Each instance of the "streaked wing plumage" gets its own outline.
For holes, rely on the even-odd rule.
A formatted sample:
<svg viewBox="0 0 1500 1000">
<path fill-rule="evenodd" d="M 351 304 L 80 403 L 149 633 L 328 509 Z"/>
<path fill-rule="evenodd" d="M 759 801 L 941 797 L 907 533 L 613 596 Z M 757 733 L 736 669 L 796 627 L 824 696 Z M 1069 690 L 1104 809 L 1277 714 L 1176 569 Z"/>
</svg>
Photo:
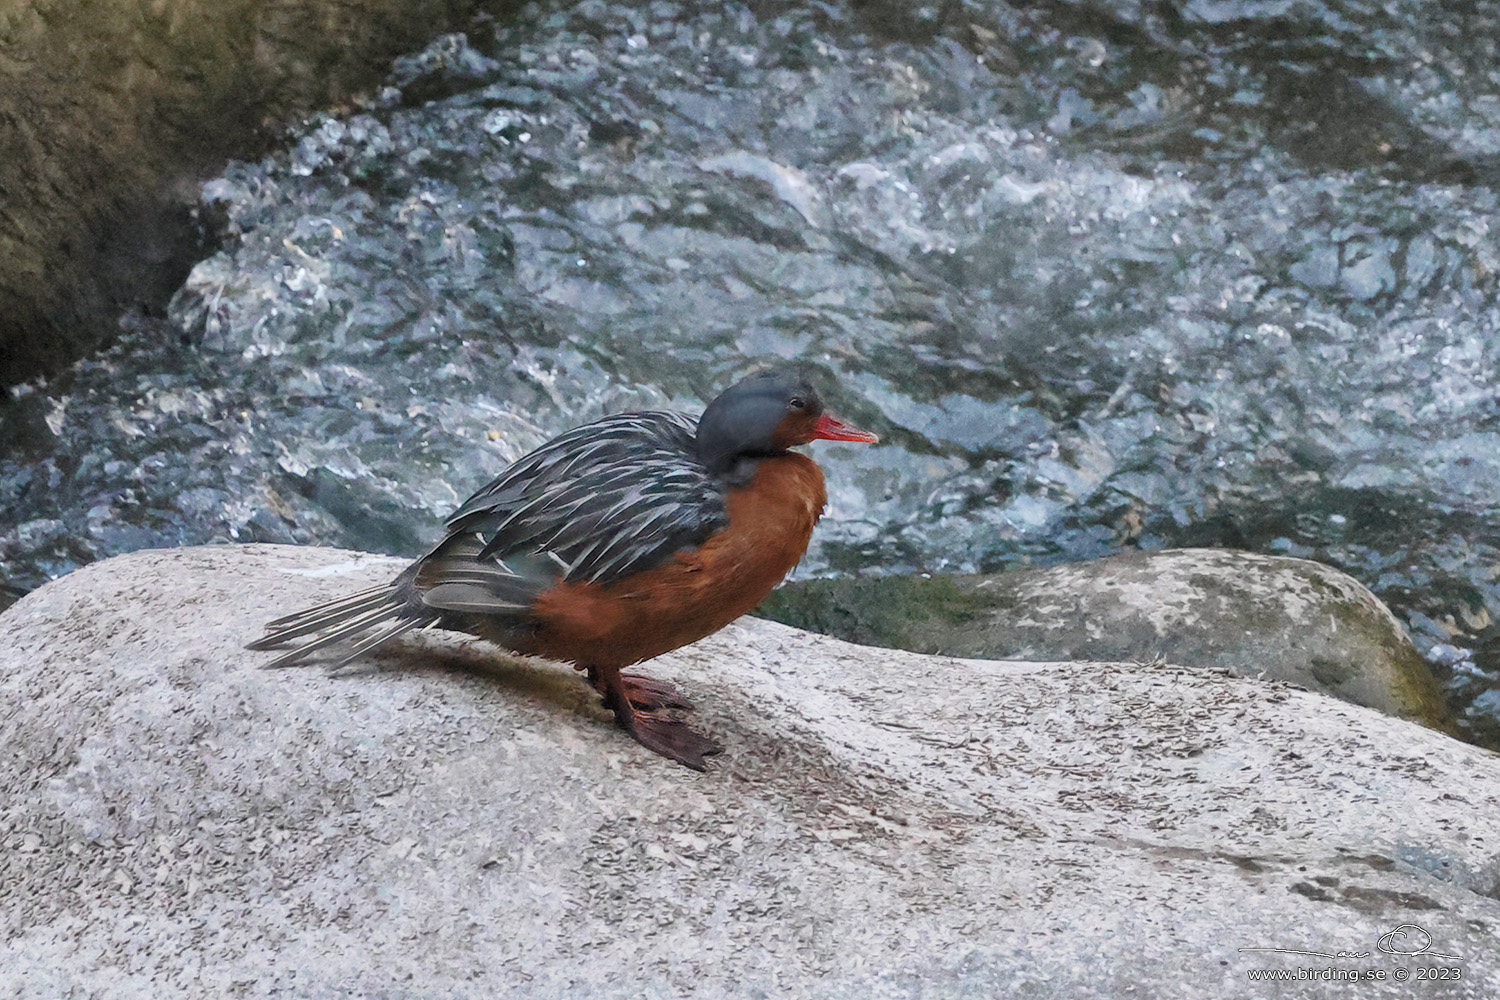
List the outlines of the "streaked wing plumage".
<svg viewBox="0 0 1500 1000">
<path fill-rule="evenodd" d="M 723 489 L 694 456 L 695 420 L 682 413 L 655 411 L 612 415 L 568 432 L 517 461 L 462 505 L 447 522 L 451 537 L 428 556 L 416 582 L 430 606 L 462 611 L 521 612 L 533 596 L 557 580 L 606 584 L 660 564 L 680 549 L 699 545 L 727 523 Z"/>
</svg>

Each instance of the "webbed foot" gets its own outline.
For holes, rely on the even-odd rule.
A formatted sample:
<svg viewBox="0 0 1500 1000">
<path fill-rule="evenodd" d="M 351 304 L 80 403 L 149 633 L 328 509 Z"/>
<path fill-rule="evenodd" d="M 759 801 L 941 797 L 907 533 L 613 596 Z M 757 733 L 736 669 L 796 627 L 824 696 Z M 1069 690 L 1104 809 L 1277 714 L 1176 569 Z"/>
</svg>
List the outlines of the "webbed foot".
<svg viewBox="0 0 1500 1000">
<path fill-rule="evenodd" d="M 620 679 L 625 695 L 635 709 L 645 712 L 653 712 L 664 709 L 690 710 L 695 706 L 680 693 L 675 684 L 643 675 L 621 673 Z"/>
<path fill-rule="evenodd" d="M 724 749 L 716 740 L 699 732 L 683 721 L 669 716 L 631 710 L 628 718 L 616 710 L 617 723 L 648 749 L 702 773 L 708 769 L 705 757 L 721 753 Z"/>
<path fill-rule="evenodd" d="M 673 684 L 637 674 L 622 674 L 616 669 L 587 667 L 589 680 L 600 693 L 605 706 L 614 712 L 618 726 L 650 750 L 700 772 L 708 769 L 704 758 L 722 752 L 723 748 L 717 741 L 691 727 L 674 713 L 691 709 L 692 705 Z"/>
</svg>

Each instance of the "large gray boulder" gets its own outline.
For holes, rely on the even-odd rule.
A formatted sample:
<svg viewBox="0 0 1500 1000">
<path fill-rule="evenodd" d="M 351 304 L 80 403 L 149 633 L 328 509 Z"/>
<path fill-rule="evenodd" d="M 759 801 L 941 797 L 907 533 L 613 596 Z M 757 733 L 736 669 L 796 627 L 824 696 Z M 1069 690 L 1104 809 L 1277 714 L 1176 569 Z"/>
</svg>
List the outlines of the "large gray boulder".
<svg viewBox="0 0 1500 1000">
<path fill-rule="evenodd" d="M 614 729 L 578 676 L 558 664 L 517 660 L 481 643 L 433 633 L 384 654 L 355 676 L 257 668 L 272 656 L 241 649 L 267 617 L 392 575 L 396 561 L 326 549 L 223 547 L 134 553 L 83 569 L 30 594 L 0 618 L 0 893 L 0 995 L 11 997 L 974 997 L 1492 997 L 1500 994 L 1500 758 L 1442 734 L 1318 694 L 1202 669 L 974 661 L 873 649 L 747 619 L 651 668 L 682 683 L 727 751 L 700 776 L 652 755 Z M 1263 969 L 1305 977 L 1293 987 L 1251 979 Z M 1322 979 L 1328 969 L 1386 977 L 1356 984 Z M 1461 978 L 1417 982 L 1418 970 L 1442 968 Z"/>
<path fill-rule="evenodd" d="M 1390 610 L 1369 590 L 1346 573 L 1315 561 L 1232 550 L 1202 548 L 1128 553 L 1087 562 L 982 575 L 868 577 L 804 581 L 780 589 L 763 610 L 775 620 L 862 643 L 969 657 L 1036 660 L 1162 660 L 1178 665 L 1228 669 L 1245 676 L 1281 680 L 1451 732 L 1453 719 L 1430 669 Z"/>
</svg>

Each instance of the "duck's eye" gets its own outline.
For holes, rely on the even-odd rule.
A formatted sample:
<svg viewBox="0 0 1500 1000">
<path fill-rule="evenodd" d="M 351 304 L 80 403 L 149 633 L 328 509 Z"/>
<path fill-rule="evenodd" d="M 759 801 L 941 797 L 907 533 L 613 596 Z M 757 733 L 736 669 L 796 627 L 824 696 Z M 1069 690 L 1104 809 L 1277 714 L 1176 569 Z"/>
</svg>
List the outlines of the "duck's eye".
<svg viewBox="0 0 1500 1000">
<path fill-rule="evenodd" d="M 806 405 L 805 400 L 800 397 L 792 397 L 788 403 L 789 408 L 793 410 L 804 410 Z"/>
</svg>

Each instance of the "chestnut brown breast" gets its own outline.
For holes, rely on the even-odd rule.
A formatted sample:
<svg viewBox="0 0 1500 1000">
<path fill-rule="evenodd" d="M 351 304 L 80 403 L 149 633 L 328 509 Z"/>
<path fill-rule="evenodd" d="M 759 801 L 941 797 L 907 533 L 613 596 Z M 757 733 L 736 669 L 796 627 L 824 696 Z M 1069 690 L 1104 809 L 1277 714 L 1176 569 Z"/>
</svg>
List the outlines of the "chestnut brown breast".
<svg viewBox="0 0 1500 1000">
<path fill-rule="evenodd" d="M 664 564 L 607 585 L 562 583 L 539 595 L 531 611 L 536 628 L 533 652 L 549 657 L 597 666 L 618 667 L 642 661 L 703 638 L 752 610 L 801 559 L 827 499 L 819 466 L 802 454 L 786 453 L 761 460 L 753 479 L 727 496 L 728 526 L 696 548 L 675 553 Z"/>
</svg>

